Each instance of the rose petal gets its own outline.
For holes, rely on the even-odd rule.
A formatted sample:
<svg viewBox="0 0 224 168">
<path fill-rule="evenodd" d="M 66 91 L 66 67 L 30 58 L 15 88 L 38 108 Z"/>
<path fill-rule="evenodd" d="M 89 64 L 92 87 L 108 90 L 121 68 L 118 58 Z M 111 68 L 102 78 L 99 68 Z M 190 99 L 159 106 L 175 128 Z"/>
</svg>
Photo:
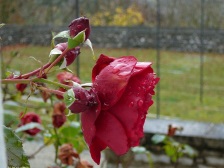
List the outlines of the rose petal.
<svg viewBox="0 0 224 168">
<path fill-rule="evenodd" d="M 95 138 L 93 142 L 90 146 L 92 149 L 93 147 L 95 151 L 91 151 L 94 152 L 91 154 L 95 156 L 93 157 L 96 158 L 97 162 L 98 160 L 98 156 L 100 156 L 99 152 L 103 149 L 96 149 L 99 143 L 99 141 L 104 144 L 106 145 L 114 151 L 117 155 L 121 155 L 126 153 L 127 152 L 129 148 L 127 136 L 124 128 L 121 122 L 111 114 L 110 113 L 105 111 L 101 111 L 101 113 L 98 118 L 96 122 L 96 133 Z"/>
<path fill-rule="evenodd" d="M 99 74 L 96 76 L 95 81 L 93 84 L 93 88 L 97 94 L 101 102 L 102 107 L 100 107 L 104 110 L 108 109 L 116 103 L 119 99 L 124 91 L 127 84 L 128 84 L 129 78 L 130 78 L 135 65 L 136 65 L 137 61 L 135 57 L 131 56 L 125 56 L 127 57 L 122 57 L 115 60 L 101 70 Z"/>
<path fill-rule="evenodd" d="M 96 96 L 97 105 L 92 107 L 93 108 L 89 108 L 85 111 L 81 113 L 81 117 L 82 129 L 83 133 L 86 143 L 90 146 L 95 135 L 96 130 L 95 123 L 96 120 L 100 113 L 101 109 L 101 105 L 99 100 Z M 90 91 L 92 92 L 91 89 Z"/>
<path fill-rule="evenodd" d="M 95 77 L 99 74 L 101 70 L 107 66 L 113 61 L 115 60 L 115 58 L 106 56 L 102 54 L 101 54 L 99 58 L 96 63 L 97 64 L 93 67 L 92 74 L 92 82 L 96 81 L 95 80 Z"/>
<path fill-rule="evenodd" d="M 103 150 L 107 147 L 107 145 L 101 141 L 101 140 L 96 137 L 95 137 L 91 145 L 90 146 L 90 153 L 93 160 L 99 165 L 100 162 L 101 152 Z"/>
<path fill-rule="evenodd" d="M 150 66 L 141 69 L 143 70 L 138 70 L 138 75 L 132 76 L 129 81 L 129 83 L 125 91 L 120 99 L 109 111 L 118 118 L 126 130 L 128 137 L 128 139 L 130 146 L 137 146 L 139 143 L 140 138 L 143 136 L 143 126 L 147 112 L 148 108 L 153 104 L 152 97 L 153 90 L 155 86 L 155 81 L 157 80 L 152 72 L 152 70 Z"/>
<path fill-rule="evenodd" d="M 137 64 L 135 66 L 132 76 L 137 74 L 143 70 L 150 67 L 152 64 L 151 62 L 137 62 Z M 151 71 L 147 71 L 150 73 L 151 72 L 152 74 L 153 70 L 151 67 Z"/>
</svg>

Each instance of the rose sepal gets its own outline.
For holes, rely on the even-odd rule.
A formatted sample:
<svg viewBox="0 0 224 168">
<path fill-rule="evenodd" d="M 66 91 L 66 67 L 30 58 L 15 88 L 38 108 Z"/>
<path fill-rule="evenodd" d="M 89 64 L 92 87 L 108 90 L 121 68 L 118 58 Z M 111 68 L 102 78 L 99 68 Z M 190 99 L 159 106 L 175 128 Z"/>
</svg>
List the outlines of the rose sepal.
<svg viewBox="0 0 224 168">
<path fill-rule="evenodd" d="M 68 38 L 68 49 L 72 49 L 78 46 L 84 42 L 85 40 L 85 30 L 84 30 L 80 32 L 74 37 L 73 38 L 71 37 Z"/>
<path fill-rule="evenodd" d="M 67 108 L 71 106 L 75 101 L 76 100 L 74 90 L 73 92 L 73 88 L 72 88 L 68 90 L 63 94 L 65 104 Z"/>
</svg>

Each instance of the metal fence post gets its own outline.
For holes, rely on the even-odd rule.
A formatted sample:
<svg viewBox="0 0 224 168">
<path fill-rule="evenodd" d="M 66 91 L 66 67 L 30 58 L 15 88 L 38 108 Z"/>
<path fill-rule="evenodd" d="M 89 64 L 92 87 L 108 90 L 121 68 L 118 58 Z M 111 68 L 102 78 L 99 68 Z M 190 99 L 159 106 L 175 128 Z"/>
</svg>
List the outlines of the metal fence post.
<svg viewBox="0 0 224 168">
<path fill-rule="evenodd" d="M 205 1 L 203 0 L 201 0 L 201 16 L 200 20 L 201 18 L 200 34 L 200 44 L 201 42 L 200 51 L 200 103 L 203 103 L 203 99 L 204 87 L 203 89 L 204 85 L 204 80 L 203 75 L 204 77 L 204 71 L 203 73 L 204 69 L 204 5 Z"/>
<path fill-rule="evenodd" d="M 80 61 L 79 57 L 80 59 L 79 55 L 76 59 L 76 74 L 79 78 L 80 76 Z M 80 17 L 79 16 L 79 0 L 76 0 L 76 18 Z"/>
<path fill-rule="evenodd" d="M 160 77 L 160 36 L 159 38 L 160 32 L 160 25 L 161 27 L 160 22 L 160 0 L 157 0 L 157 22 L 156 37 L 156 47 L 157 51 L 156 62 L 157 76 Z M 160 116 L 160 82 L 159 82 L 156 87 L 156 92 L 157 90 L 156 96 L 157 94 L 156 99 L 156 106 L 157 118 L 161 117 Z"/>
</svg>

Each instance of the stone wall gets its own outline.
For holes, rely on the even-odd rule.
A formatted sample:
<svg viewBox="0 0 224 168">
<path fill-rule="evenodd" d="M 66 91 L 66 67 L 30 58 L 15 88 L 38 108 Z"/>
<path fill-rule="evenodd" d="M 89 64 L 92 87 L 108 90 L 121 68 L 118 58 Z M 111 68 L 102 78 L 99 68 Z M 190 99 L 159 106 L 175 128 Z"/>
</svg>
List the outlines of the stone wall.
<svg viewBox="0 0 224 168">
<path fill-rule="evenodd" d="M 193 147 L 198 151 L 198 156 L 195 158 L 190 158 L 186 156 L 181 157 L 179 161 L 179 167 L 186 168 L 217 168 L 224 168 L 224 124 L 219 124 L 191 121 L 172 119 L 147 119 L 145 125 L 144 124 L 145 139 L 143 143 L 144 146 L 149 149 L 150 152 L 152 152 L 152 156 L 155 164 L 164 165 L 163 167 L 168 167 L 171 163 L 168 157 L 164 153 L 162 146 L 158 145 L 154 145 L 151 140 L 151 137 L 155 134 L 167 134 L 168 126 L 170 124 L 174 126 L 182 127 L 184 129 L 180 132 L 177 131 L 173 138 L 178 142 L 187 144 Z"/>
<path fill-rule="evenodd" d="M 157 44 L 157 28 L 141 27 L 92 27 L 92 32 L 90 38 L 94 46 L 96 47 L 121 48 L 119 47 L 130 48 L 156 48 Z M 57 32 L 68 29 L 64 26 L 40 25 L 28 26 L 10 25 L 6 25 L 0 29 L 0 35 L 2 39 L 2 46 L 21 44 L 44 45 L 50 45 L 51 37 L 51 32 Z M 200 52 L 201 44 L 201 31 L 196 29 L 184 28 L 177 28 L 171 29 L 161 28 L 159 35 L 160 42 L 159 44 L 160 48 L 170 50 L 182 51 L 191 52 Z M 224 53 L 224 30 L 213 30 L 205 30 L 203 37 L 204 48 L 205 52 L 209 52 Z"/>
</svg>

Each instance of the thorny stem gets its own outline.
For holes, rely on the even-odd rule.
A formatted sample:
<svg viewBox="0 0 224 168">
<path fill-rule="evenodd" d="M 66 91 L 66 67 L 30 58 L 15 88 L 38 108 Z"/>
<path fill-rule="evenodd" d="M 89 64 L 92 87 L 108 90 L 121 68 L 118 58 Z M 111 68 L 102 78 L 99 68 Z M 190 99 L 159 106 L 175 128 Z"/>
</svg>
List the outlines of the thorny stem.
<svg viewBox="0 0 224 168">
<path fill-rule="evenodd" d="M 52 81 L 42 78 L 35 78 L 31 79 L 2 79 L 0 82 L 2 82 L 2 84 L 15 83 L 22 83 L 27 84 L 31 82 L 38 82 L 45 83 L 60 87 L 67 89 L 69 89 L 73 87 L 74 86 L 71 86 L 60 83 Z M 84 83 L 86 84 L 81 84 L 81 87 L 85 88 L 86 87 L 92 87 L 92 83 Z"/>
<path fill-rule="evenodd" d="M 33 71 L 22 75 L 14 78 L 13 79 L 29 78 L 29 77 L 41 72 L 42 71 L 46 74 L 48 73 L 50 69 L 60 61 L 65 55 L 69 49 L 65 49 L 61 55 L 55 60 L 51 63 L 50 62 L 44 65 L 44 66 L 37 69 Z"/>
<path fill-rule="evenodd" d="M 37 89 L 47 92 L 55 94 L 62 96 L 63 96 L 64 92 L 58 91 L 60 90 L 56 90 L 50 89 L 42 86 L 38 86 L 37 84 L 36 88 L 37 86 Z"/>
<path fill-rule="evenodd" d="M 69 86 L 61 83 L 56 82 L 41 78 L 39 78 L 38 81 L 39 82 L 45 83 L 53 85 L 67 89 L 69 89 L 73 86 Z"/>
<path fill-rule="evenodd" d="M 22 83 L 27 84 L 31 82 L 33 80 L 29 79 L 2 79 L 1 82 L 2 84 L 13 83 Z"/>
<path fill-rule="evenodd" d="M 22 83 L 27 84 L 31 82 L 40 82 L 49 84 L 60 87 L 67 89 L 69 89 L 72 87 L 61 83 L 51 81 L 46 79 L 40 78 L 34 78 L 32 79 L 3 79 L 1 80 L 2 84 L 13 83 Z"/>
<path fill-rule="evenodd" d="M 58 56 L 56 60 L 53 61 L 55 62 L 52 62 L 48 68 L 46 68 L 44 72 L 46 73 L 44 74 L 47 74 L 51 68 L 55 65 L 64 57 L 68 50 L 69 52 L 69 50 L 70 49 L 66 48 L 59 57 Z"/>
<path fill-rule="evenodd" d="M 47 68 L 52 64 L 50 63 L 45 64 L 44 66 L 37 69 L 33 71 L 20 76 L 13 79 L 24 78 L 29 78 L 29 77 L 34 75 L 38 73 L 42 70 L 46 69 Z"/>
</svg>

